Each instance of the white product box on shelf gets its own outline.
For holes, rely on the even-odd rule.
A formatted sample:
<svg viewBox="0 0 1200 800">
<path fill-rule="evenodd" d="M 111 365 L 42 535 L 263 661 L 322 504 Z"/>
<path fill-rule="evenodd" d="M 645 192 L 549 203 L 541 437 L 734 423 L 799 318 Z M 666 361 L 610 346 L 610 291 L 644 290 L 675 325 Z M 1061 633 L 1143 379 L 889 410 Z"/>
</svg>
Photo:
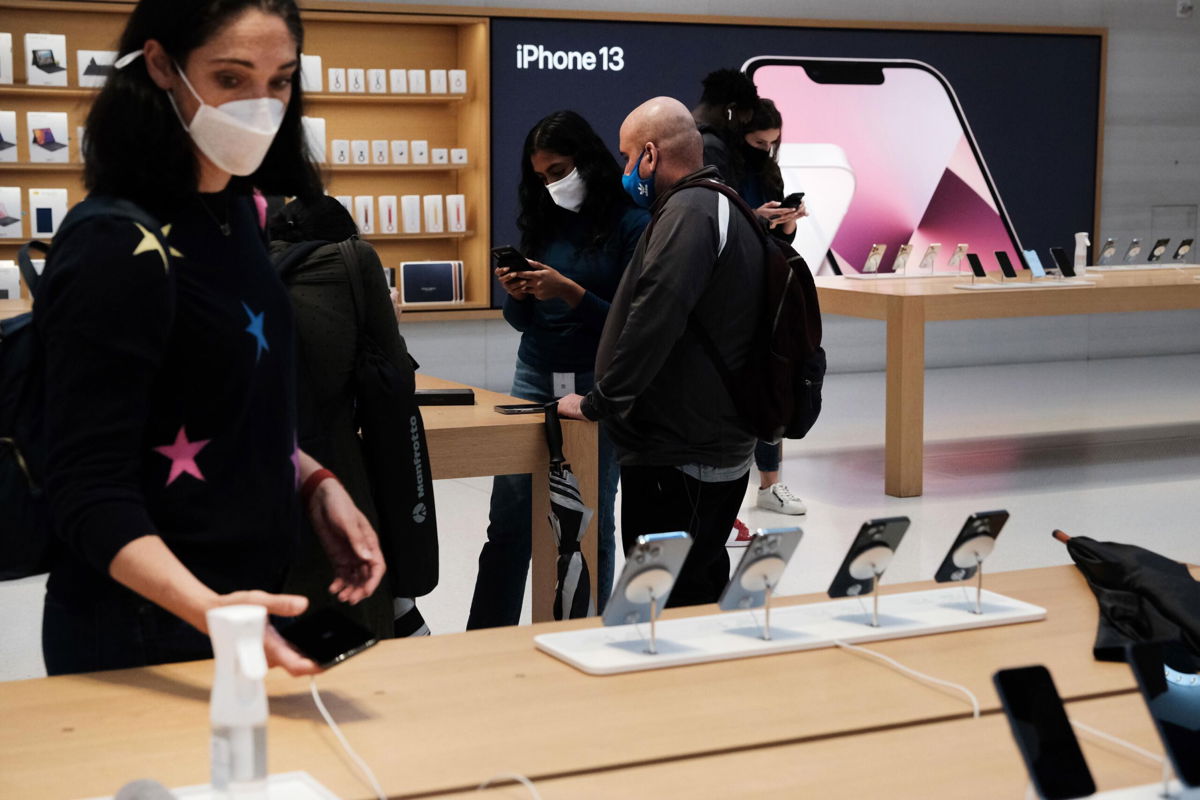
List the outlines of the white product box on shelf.
<svg viewBox="0 0 1200 800">
<path fill-rule="evenodd" d="M 12 37 L 12 33 L 0 32 L 0 84 L 10 84 L 14 83 Z"/>
<path fill-rule="evenodd" d="M 390 163 L 389 154 L 390 145 L 389 140 L 372 140 L 371 145 L 373 163 L 377 165 L 385 165 Z"/>
<path fill-rule="evenodd" d="M 425 230 L 430 233 L 442 233 L 444 229 L 444 197 L 440 195 L 424 195 L 423 199 Z"/>
<path fill-rule="evenodd" d="M 350 214 L 353 218 L 354 212 L 353 197 L 348 195 L 337 195 L 334 199 L 344 207 L 349 215 Z"/>
<path fill-rule="evenodd" d="M 305 92 L 323 92 L 323 76 L 322 59 L 320 55 L 300 54 L 300 69 L 301 89 Z"/>
<path fill-rule="evenodd" d="M 68 115 L 63 112 L 31 112 L 27 113 L 27 143 L 29 141 L 30 163 L 67 163 L 69 159 L 69 126 Z"/>
<path fill-rule="evenodd" d="M 31 225 L 31 235 L 36 236 L 53 236 L 57 231 L 58 227 L 68 210 L 68 193 L 66 188 L 32 188 L 28 191 Z"/>
<path fill-rule="evenodd" d="M 429 149 L 427 140 L 412 140 L 410 144 L 410 150 L 411 160 L 413 164 L 429 164 Z"/>
<path fill-rule="evenodd" d="M 421 234 L 421 197 L 417 195 L 405 195 L 400 197 L 402 229 L 404 234 Z"/>
<path fill-rule="evenodd" d="M 0 187 L 0 238 L 11 239 L 24 239 L 24 230 L 21 193 L 20 187 L 6 187 Z"/>
<path fill-rule="evenodd" d="M 374 68 L 367 70 L 367 84 L 369 93 L 388 93 L 388 77 L 386 69 Z"/>
<path fill-rule="evenodd" d="M 350 141 L 342 139 L 338 139 L 331 142 L 331 155 L 333 163 L 337 165 L 346 165 L 350 164 Z"/>
<path fill-rule="evenodd" d="M 362 166 L 370 164 L 370 143 L 366 140 L 352 140 L 350 148 L 351 154 L 351 163 L 355 166 Z"/>
<path fill-rule="evenodd" d="M 16 262 L 12 260 L 0 260 L 0 299 L 17 299 L 21 295 L 20 286 L 20 274 Z"/>
<path fill-rule="evenodd" d="M 424 69 L 408 69 L 408 89 L 409 93 L 418 94 L 422 94 L 426 93 L 426 74 Z"/>
<path fill-rule="evenodd" d="M 312 117 L 305 116 L 301 120 L 307 146 L 313 160 L 318 163 L 323 163 L 327 162 L 326 133 L 326 118 Z"/>
<path fill-rule="evenodd" d="M 356 196 L 354 199 L 355 219 L 359 232 L 365 235 L 373 234 L 375 232 L 374 221 L 374 210 L 375 200 L 374 196 Z"/>
<path fill-rule="evenodd" d="M 403 165 L 409 163 L 409 142 L 406 140 L 391 140 L 391 155 L 392 163 Z"/>
<path fill-rule="evenodd" d="M 86 143 L 86 128 L 83 126 L 76 126 L 76 139 L 77 145 L 76 149 L 79 155 L 78 161 L 81 163 L 84 162 L 84 154 Z"/>
<path fill-rule="evenodd" d="M 447 71 L 442 69 L 435 69 L 429 71 L 429 92 L 433 94 L 444 94 L 448 93 L 448 82 Z"/>
<path fill-rule="evenodd" d="M 448 70 L 449 92 L 453 94 L 467 94 L 467 75 L 466 70 L 458 69 Z"/>
<path fill-rule="evenodd" d="M 445 148 L 433 148 L 431 151 L 431 163 L 434 164 L 444 165 L 449 163 L 449 151 Z"/>
<path fill-rule="evenodd" d="M 81 87 L 95 88 L 102 87 L 109 76 L 113 71 L 113 62 L 117 59 L 118 52 L 109 50 L 78 50 L 77 54 L 78 74 L 78 82 Z"/>
<path fill-rule="evenodd" d="M 397 196 L 393 195 L 379 196 L 378 203 L 379 207 L 378 220 L 379 231 L 383 234 L 397 234 L 399 227 L 397 200 Z"/>
<path fill-rule="evenodd" d="M 16 111 L 0 110 L 0 162 L 11 163 L 18 161 L 18 143 Z"/>
<path fill-rule="evenodd" d="M 445 197 L 446 218 L 446 227 L 449 232 L 465 232 L 467 228 L 467 219 L 465 205 L 465 194 L 452 194 Z"/>
<path fill-rule="evenodd" d="M 346 73 L 347 91 L 353 93 L 365 93 L 367 89 L 366 84 L 366 77 L 365 70 L 360 68 L 349 68 Z"/>
<path fill-rule="evenodd" d="M 346 84 L 346 70 L 343 68 L 329 68 L 327 72 L 328 80 L 328 91 L 335 93 L 344 93 L 347 91 Z"/>
<path fill-rule="evenodd" d="M 68 85 L 67 56 L 66 36 L 54 34 L 27 33 L 24 38 L 27 81 L 28 85 L 45 86 L 57 86 L 64 87 Z"/>
<path fill-rule="evenodd" d="M 393 68 L 388 71 L 389 73 L 390 92 L 396 94 L 404 94 L 408 92 L 407 70 L 403 69 Z"/>
<path fill-rule="evenodd" d="M 455 164 L 468 164 L 468 152 L 467 148 L 452 148 L 450 151 L 450 163 Z"/>
</svg>

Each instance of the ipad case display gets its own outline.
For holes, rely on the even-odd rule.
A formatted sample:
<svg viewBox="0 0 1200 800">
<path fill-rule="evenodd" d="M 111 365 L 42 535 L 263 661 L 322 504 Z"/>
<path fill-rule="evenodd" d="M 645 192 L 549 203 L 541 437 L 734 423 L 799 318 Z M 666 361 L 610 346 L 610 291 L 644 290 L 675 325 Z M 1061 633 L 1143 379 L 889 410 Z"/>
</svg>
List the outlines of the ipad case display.
<svg viewBox="0 0 1200 800">
<path fill-rule="evenodd" d="M 435 303 L 455 303 L 463 301 L 462 268 L 462 261 L 426 261 L 422 262 L 402 262 L 400 266 L 400 292 L 402 305 L 415 305 Z"/>
<path fill-rule="evenodd" d="M 18 161 L 17 130 L 16 111 L 0 110 L 0 163 L 14 163 Z"/>
<path fill-rule="evenodd" d="M 32 224 L 31 236 L 53 236 L 56 232 L 68 209 L 68 194 L 66 188 L 32 188 L 28 190 L 30 217 Z"/>
<path fill-rule="evenodd" d="M 318 55 L 300 54 L 300 75 L 302 92 L 323 92 L 323 75 L 322 58 Z"/>
<path fill-rule="evenodd" d="M 13 42 L 11 33 L 4 32 L 0 32 L 0 84 L 11 84 L 14 82 L 13 59 Z"/>
<path fill-rule="evenodd" d="M 23 229 L 21 191 L 20 187 L 2 186 L 0 190 L 0 238 L 11 239 L 20 239 L 25 238 Z"/>
<path fill-rule="evenodd" d="M 80 87 L 101 88 L 114 69 L 113 64 L 118 55 L 116 51 L 102 50 L 77 50 L 78 82 Z"/>
<path fill-rule="evenodd" d="M 27 81 L 29 85 L 64 87 L 68 85 L 67 70 L 64 65 L 67 58 L 66 37 L 62 35 L 29 33 L 25 35 L 26 66 Z"/>
<path fill-rule="evenodd" d="M 761 56 L 750 59 L 743 67 L 758 87 L 759 95 L 773 99 L 783 118 L 780 164 L 784 177 L 784 192 L 805 191 L 810 215 L 824 201 L 846 206 L 836 227 L 826 226 L 832 257 L 843 273 L 860 270 L 874 244 L 883 244 L 893 251 L 906 241 L 919 253 L 935 242 L 969 242 L 977 252 L 1007 251 L 1014 263 L 1021 261 L 1019 241 L 964 114 L 948 81 L 933 66 L 913 60 L 849 59 Z M 840 148 L 851 189 L 828 187 L 801 183 L 786 161 L 788 146 L 824 144 Z M 904 157 L 897 157 L 897 135 L 880 135 L 883 120 L 888 131 L 903 131 Z M 810 264 L 815 263 L 802 248 L 800 252 Z"/>
<path fill-rule="evenodd" d="M 326 153 L 326 118 L 310 117 L 301 117 L 302 128 L 304 132 L 306 143 L 312 160 L 317 163 L 323 163 L 327 162 Z"/>
<path fill-rule="evenodd" d="M 68 117 L 66 113 L 58 112 L 30 112 L 26 115 L 27 121 L 27 140 L 29 143 L 30 163 L 67 163 L 69 159 L 69 138 Z"/>
</svg>

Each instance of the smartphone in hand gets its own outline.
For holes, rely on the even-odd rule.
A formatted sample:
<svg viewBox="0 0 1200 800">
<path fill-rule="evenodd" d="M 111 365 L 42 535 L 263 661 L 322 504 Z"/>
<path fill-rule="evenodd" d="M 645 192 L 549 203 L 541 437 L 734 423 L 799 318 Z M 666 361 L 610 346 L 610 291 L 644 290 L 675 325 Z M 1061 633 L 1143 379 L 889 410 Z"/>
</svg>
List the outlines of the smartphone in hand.
<svg viewBox="0 0 1200 800">
<path fill-rule="evenodd" d="M 805 194 L 804 192 L 795 192 L 786 196 L 780 203 L 780 208 L 798 209 L 803 202 Z"/>
<path fill-rule="evenodd" d="M 492 255 L 496 267 L 506 269 L 510 272 L 530 271 L 536 269 L 519 251 L 512 247 L 506 245 L 492 249 Z"/>
<path fill-rule="evenodd" d="M 281 636 L 290 643 L 302 654 L 325 669 L 338 664 L 376 644 L 378 640 L 371 631 L 333 607 L 326 607 L 305 615 L 279 631 Z"/>
</svg>

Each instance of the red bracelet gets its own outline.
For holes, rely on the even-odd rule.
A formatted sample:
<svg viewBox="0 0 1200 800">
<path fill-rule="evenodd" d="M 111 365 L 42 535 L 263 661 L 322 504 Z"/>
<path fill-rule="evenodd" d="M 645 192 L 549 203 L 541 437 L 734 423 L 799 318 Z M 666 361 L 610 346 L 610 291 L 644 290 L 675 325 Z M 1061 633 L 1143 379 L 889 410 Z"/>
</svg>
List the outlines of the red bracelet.
<svg viewBox="0 0 1200 800">
<path fill-rule="evenodd" d="M 303 483 L 300 489 L 300 495 L 303 507 L 307 507 L 319 484 L 328 478 L 337 481 L 336 476 L 329 469 L 321 468 L 312 473 Z"/>
</svg>

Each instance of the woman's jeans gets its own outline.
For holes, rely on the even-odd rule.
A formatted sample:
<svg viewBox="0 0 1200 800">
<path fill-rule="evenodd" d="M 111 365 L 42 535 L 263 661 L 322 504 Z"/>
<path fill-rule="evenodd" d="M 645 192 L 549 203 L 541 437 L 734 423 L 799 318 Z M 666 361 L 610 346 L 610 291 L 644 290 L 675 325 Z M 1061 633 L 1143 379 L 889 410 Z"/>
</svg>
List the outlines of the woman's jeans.
<svg viewBox="0 0 1200 800">
<path fill-rule="evenodd" d="M 532 488 L 529 474 L 496 476 L 494 480 L 487 537 L 479 558 L 479 568 L 467 628 L 472 629 L 519 624 L 531 552 Z M 615 528 L 614 505 L 619 477 L 614 451 L 602 425 L 598 430 L 598 508 L 596 512 L 598 536 L 598 564 L 592 566 L 596 580 L 598 608 L 602 610 L 611 590 L 615 555 Z M 511 395 L 532 402 L 548 402 L 554 399 L 551 373 L 537 370 L 518 360 Z M 594 383 L 594 373 L 575 373 L 575 392 L 586 395 Z"/>
</svg>

